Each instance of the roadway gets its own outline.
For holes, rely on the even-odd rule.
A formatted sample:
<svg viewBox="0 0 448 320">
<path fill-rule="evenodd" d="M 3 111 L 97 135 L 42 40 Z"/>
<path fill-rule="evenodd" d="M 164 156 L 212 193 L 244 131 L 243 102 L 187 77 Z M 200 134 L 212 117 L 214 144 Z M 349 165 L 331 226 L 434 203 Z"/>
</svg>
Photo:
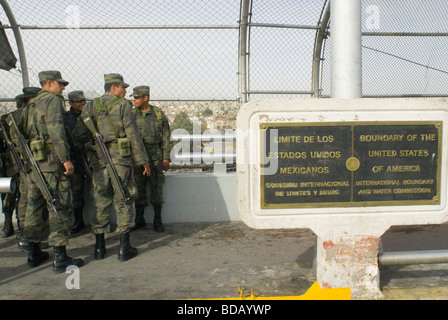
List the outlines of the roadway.
<svg viewBox="0 0 448 320">
<path fill-rule="evenodd" d="M 139 256 L 126 262 L 118 262 L 117 257 L 119 240 L 116 233 L 108 234 L 106 238 L 108 253 L 104 260 L 93 259 L 94 237 L 88 228 L 71 238 L 68 251 L 71 256 L 84 258 L 87 264 L 79 269 L 79 281 L 75 281 L 73 273 L 54 274 L 51 269 L 51 260 L 32 270 L 26 265 L 27 253 L 18 251 L 14 237 L 0 238 L 0 300 L 156 300 L 230 298 L 249 297 L 252 289 L 255 298 L 302 296 L 316 281 L 313 269 L 314 248 L 316 241 L 315 235 L 307 229 L 269 230 L 253 230 L 241 222 L 217 222 L 213 223 L 166 223 L 166 233 L 155 233 L 149 224 L 144 228 L 131 233 L 131 244 L 139 249 Z M 380 273 L 380 287 L 386 300 L 435 300 L 448 298 L 448 264 L 428 264 L 420 265 L 382 267 Z M 438 250 L 448 249 L 448 224 L 438 225 L 393 227 L 382 236 L 384 252 L 397 251 Z M 53 250 L 48 250 L 52 259 Z"/>
</svg>

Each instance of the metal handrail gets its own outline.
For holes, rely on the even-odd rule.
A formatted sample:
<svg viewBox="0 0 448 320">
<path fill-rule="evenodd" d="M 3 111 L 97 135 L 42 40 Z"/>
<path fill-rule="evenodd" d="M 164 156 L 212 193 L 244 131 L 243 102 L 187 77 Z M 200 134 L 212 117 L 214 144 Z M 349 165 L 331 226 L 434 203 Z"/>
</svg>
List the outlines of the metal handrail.
<svg viewBox="0 0 448 320">
<path fill-rule="evenodd" d="M 236 152 L 186 152 L 176 153 L 171 155 L 171 162 L 176 163 L 176 162 L 201 164 L 199 163 L 227 163 L 231 164 L 236 162 Z M 223 134 L 218 133 L 202 134 L 171 134 L 171 142 L 180 141 L 189 143 L 190 142 L 212 142 L 216 143 L 220 141 L 221 143 L 231 142 L 233 143 L 236 139 L 236 134 L 233 132 L 229 133 Z"/>
<path fill-rule="evenodd" d="M 428 250 L 424 251 L 414 251 L 392 252 L 384 252 L 378 255 L 378 262 L 379 266 L 407 265 L 424 264 L 431 264 L 448 263 L 448 250 Z"/>
</svg>

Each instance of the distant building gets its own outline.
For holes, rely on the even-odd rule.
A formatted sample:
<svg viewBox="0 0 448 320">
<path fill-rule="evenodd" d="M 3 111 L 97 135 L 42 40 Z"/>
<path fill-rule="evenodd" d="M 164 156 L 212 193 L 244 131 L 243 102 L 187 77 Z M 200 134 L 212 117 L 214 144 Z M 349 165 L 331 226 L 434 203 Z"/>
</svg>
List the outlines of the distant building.
<svg viewBox="0 0 448 320">
<path fill-rule="evenodd" d="M 222 132 L 226 130 L 227 129 L 235 129 L 236 123 L 236 121 L 234 120 L 230 120 L 226 118 L 217 118 L 215 122 L 215 129 L 217 129 Z"/>
</svg>

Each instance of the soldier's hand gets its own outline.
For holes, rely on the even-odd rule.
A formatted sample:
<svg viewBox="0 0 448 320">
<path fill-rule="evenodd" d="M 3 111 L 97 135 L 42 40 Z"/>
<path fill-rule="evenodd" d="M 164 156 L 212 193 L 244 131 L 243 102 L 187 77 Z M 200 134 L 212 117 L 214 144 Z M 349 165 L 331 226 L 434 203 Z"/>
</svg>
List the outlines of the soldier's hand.
<svg viewBox="0 0 448 320">
<path fill-rule="evenodd" d="M 65 169 L 64 175 L 65 174 L 67 176 L 71 176 L 74 172 L 74 167 L 73 163 L 69 160 L 68 160 L 64 162 L 63 165 Z"/>
<path fill-rule="evenodd" d="M 150 167 L 148 163 L 144 163 L 143 166 L 144 168 L 143 175 L 148 176 L 150 176 L 151 172 Z"/>
<path fill-rule="evenodd" d="M 170 165 L 170 164 L 169 160 L 163 160 L 162 164 L 162 168 L 165 172 L 166 171 L 169 169 Z"/>
</svg>

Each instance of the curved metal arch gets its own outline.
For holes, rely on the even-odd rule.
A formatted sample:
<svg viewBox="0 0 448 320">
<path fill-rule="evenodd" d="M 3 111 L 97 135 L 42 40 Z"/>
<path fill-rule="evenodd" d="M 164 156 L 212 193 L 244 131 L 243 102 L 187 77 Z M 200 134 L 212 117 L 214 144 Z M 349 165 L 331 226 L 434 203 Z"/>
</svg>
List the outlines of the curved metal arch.
<svg viewBox="0 0 448 320">
<path fill-rule="evenodd" d="M 322 53 L 323 43 L 327 36 L 327 31 L 329 26 L 330 14 L 330 5 L 329 1 L 325 1 L 321 16 L 319 23 L 319 28 L 316 32 L 315 42 L 314 46 L 312 68 L 312 87 L 313 97 L 317 98 L 320 97 L 321 90 L 320 85 L 320 73 L 322 60 Z"/>
<path fill-rule="evenodd" d="M 240 5 L 239 38 L 239 57 L 238 61 L 239 87 L 239 99 L 241 104 L 248 102 L 249 99 L 248 80 L 248 49 L 250 34 L 250 28 L 251 10 L 252 0 L 241 0 Z M 327 36 L 329 26 L 330 14 L 330 7 L 329 0 L 326 0 L 323 6 L 321 15 L 318 23 L 319 27 L 316 32 L 313 54 L 312 67 L 312 74 L 311 91 L 313 97 L 320 97 L 321 90 L 320 87 L 320 77 L 323 49 L 323 44 Z"/>
<path fill-rule="evenodd" d="M 22 75 L 23 87 L 29 87 L 29 79 L 28 70 L 25 51 L 19 25 L 18 25 L 14 15 L 7 1 L 8 0 L 0 0 L 0 4 L 1 4 L 8 18 L 15 37 L 18 50 L 19 58 L 21 66 Z"/>
</svg>

